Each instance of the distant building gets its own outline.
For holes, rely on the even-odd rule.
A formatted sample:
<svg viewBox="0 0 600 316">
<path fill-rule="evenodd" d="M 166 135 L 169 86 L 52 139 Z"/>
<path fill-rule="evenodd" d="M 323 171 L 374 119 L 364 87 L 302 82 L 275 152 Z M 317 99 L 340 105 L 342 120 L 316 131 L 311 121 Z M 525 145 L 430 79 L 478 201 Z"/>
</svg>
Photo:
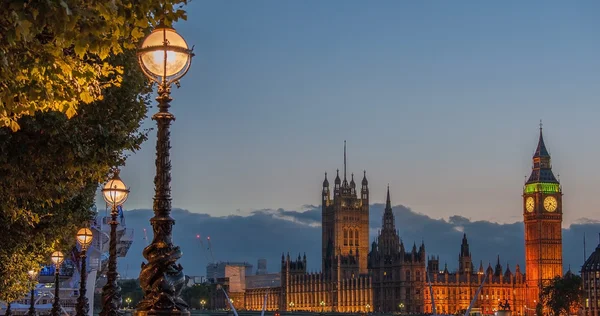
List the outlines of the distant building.
<svg viewBox="0 0 600 316">
<path fill-rule="evenodd" d="M 239 277 L 244 277 L 247 275 L 252 275 L 253 267 L 252 265 L 246 262 L 220 262 L 216 263 L 212 263 L 207 265 L 206 272 L 206 277 L 209 281 L 214 283 L 217 279 L 222 278 L 227 278 L 235 274 Z"/>
<path fill-rule="evenodd" d="M 322 272 L 307 274 L 307 258 L 299 254 L 296 259 L 282 254 L 280 277 L 262 277 L 260 272 L 254 279 L 246 272 L 244 280 L 233 279 L 243 273 L 237 272 L 223 276 L 236 308 L 261 311 L 266 294 L 268 310 L 321 312 L 398 312 L 410 314 L 432 313 L 434 297 L 437 313 L 450 314 L 463 311 L 469 306 L 483 280 L 485 282 L 472 310 L 492 315 L 500 307 L 499 303 L 510 305 L 514 315 L 534 315 L 541 288 L 556 276 L 562 276 L 562 189 L 551 168 L 551 159 L 545 145 L 540 127 L 538 146 L 532 158 L 534 167 L 523 188 L 523 216 L 525 228 L 525 275 L 517 264 L 514 271 L 501 265 L 499 256 L 494 269 L 490 263 L 485 271 L 482 262 L 475 271 L 466 234 L 463 237 L 458 258 L 459 269 L 455 272 L 440 269 L 438 256 L 427 259 L 424 242 L 418 248 L 415 242 L 411 250 L 406 249 L 397 232 L 388 189 L 387 200 L 380 233 L 369 249 L 369 188 L 365 172 L 359 189 L 351 174 L 351 181 L 347 181 L 344 146 L 344 168 L 342 181 L 338 170 L 335 179 L 332 198 L 326 173 L 321 192 L 322 212 Z M 590 315 L 598 315 L 599 300 L 596 283 L 600 276 L 600 250 L 596 250 L 583 268 L 589 298 L 585 306 L 596 308 Z M 266 270 L 266 266 L 259 262 L 259 271 Z"/>
<path fill-rule="evenodd" d="M 386 206 L 382 220 L 382 227 L 376 241 L 373 242 L 368 257 L 370 275 L 373 279 L 373 311 L 380 312 L 420 313 L 424 311 L 425 272 L 426 256 L 423 242 L 419 248 L 414 243 L 411 251 L 406 249 L 399 237 L 395 227 L 395 220 L 392 210 L 389 187 L 387 193 Z"/>
<path fill-rule="evenodd" d="M 514 315 L 524 315 L 526 311 L 525 302 L 525 291 L 526 287 L 525 278 L 518 264 L 513 273 L 508 265 L 504 269 L 500 263 L 499 255 L 494 269 L 490 263 L 485 271 L 481 261 L 477 270 L 473 264 L 466 233 L 462 238 L 461 250 L 459 254 L 459 269 L 455 272 L 449 272 L 446 265 L 442 271 L 439 265 L 439 258 L 434 257 L 428 258 L 427 273 L 430 279 L 437 313 L 442 314 L 453 313 L 466 310 L 469 306 L 478 289 L 485 278 L 485 282 L 477 300 L 473 307 L 486 315 L 493 315 L 499 309 L 499 303 L 509 303 Z M 424 292 L 425 312 L 432 313 L 431 294 L 427 288 Z"/>
<path fill-rule="evenodd" d="M 259 259 L 256 273 L 258 275 L 265 274 L 269 273 L 267 271 L 267 260 L 265 259 Z"/>
<path fill-rule="evenodd" d="M 588 257 L 581 269 L 581 274 L 583 282 L 584 296 L 583 310 L 585 315 L 600 315 L 600 245 L 598 245 L 594 252 Z"/>
</svg>

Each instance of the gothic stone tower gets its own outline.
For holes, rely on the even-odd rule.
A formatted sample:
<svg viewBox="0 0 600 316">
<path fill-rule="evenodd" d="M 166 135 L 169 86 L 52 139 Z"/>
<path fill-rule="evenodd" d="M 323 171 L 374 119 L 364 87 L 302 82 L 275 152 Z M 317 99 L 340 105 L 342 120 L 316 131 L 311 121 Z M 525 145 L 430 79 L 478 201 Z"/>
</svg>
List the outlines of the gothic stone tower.
<svg viewBox="0 0 600 316">
<path fill-rule="evenodd" d="M 562 190 L 559 182 L 553 174 L 551 167 L 551 158 L 544 143 L 541 124 L 540 125 L 539 141 L 533 157 L 533 168 L 531 174 L 524 187 L 523 198 L 523 212 L 525 228 L 525 247 L 527 291 L 526 298 L 528 308 L 534 308 L 535 301 L 539 302 L 540 288 L 556 276 L 562 276 L 562 237 L 561 233 L 562 215 Z"/>
<path fill-rule="evenodd" d="M 357 194 L 353 173 L 349 184 L 346 177 L 346 145 L 344 141 L 344 160 L 343 181 L 341 181 L 338 170 L 335 180 L 333 194 L 333 200 L 330 195 L 329 184 L 326 173 L 323 184 L 322 195 L 322 266 L 323 272 L 331 271 L 336 256 L 355 256 L 358 260 L 358 273 L 363 274 L 368 273 L 367 264 L 367 256 L 369 248 L 369 195 L 368 184 L 365 171 L 362 181 L 362 186 L 360 192 L 360 198 Z M 346 274 L 343 270 L 341 274 Z"/>
</svg>

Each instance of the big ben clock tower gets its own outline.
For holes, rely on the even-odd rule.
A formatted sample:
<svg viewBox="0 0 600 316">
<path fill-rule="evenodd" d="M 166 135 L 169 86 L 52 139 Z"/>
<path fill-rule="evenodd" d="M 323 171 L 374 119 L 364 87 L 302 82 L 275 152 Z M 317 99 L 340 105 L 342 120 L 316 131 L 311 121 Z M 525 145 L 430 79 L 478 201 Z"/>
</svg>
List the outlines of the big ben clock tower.
<svg viewBox="0 0 600 316">
<path fill-rule="evenodd" d="M 559 182 L 554 175 L 551 168 L 551 158 L 544 143 L 541 124 L 538 144 L 533 157 L 533 168 L 531 174 L 524 187 L 523 196 L 523 210 L 525 234 L 526 281 L 527 285 L 526 299 L 528 308 L 534 308 L 539 300 L 539 295 L 543 286 L 556 276 L 562 276 L 562 235 L 561 228 L 563 211 L 562 206 L 562 190 Z"/>
</svg>

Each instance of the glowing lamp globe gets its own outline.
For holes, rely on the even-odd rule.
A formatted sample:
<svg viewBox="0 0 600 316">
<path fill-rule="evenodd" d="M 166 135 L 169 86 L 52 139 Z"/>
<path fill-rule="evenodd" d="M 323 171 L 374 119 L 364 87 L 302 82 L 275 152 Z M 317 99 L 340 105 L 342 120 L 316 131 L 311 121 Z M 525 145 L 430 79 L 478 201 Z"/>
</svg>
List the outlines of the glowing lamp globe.
<svg viewBox="0 0 600 316">
<path fill-rule="evenodd" d="M 112 179 L 109 180 L 102 189 L 102 193 L 104 198 L 107 203 L 114 206 L 121 205 L 125 202 L 127 198 L 129 193 L 129 189 L 128 189 L 120 178 L 118 172 L 116 172 Z"/>
<path fill-rule="evenodd" d="M 52 262 L 56 265 L 58 266 L 59 265 L 64 261 L 64 256 L 62 252 L 60 251 L 56 251 L 52 253 L 51 258 Z"/>
<path fill-rule="evenodd" d="M 158 83 L 167 85 L 183 77 L 190 67 L 193 54 L 183 37 L 176 32 L 173 28 L 167 27 L 161 24 L 151 33 L 144 39 L 138 51 L 138 59 L 144 73 L 152 80 Z"/>
<path fill-rule="evenodd" d="M 91 230 L 88 228 L 81 228 L 77 233 L 76 235 L 77 241 L 81 246 L 83 249 L 87 249 L 87 248 L 91 243 L 93 239 L 93 235 Z"/>
</svg>

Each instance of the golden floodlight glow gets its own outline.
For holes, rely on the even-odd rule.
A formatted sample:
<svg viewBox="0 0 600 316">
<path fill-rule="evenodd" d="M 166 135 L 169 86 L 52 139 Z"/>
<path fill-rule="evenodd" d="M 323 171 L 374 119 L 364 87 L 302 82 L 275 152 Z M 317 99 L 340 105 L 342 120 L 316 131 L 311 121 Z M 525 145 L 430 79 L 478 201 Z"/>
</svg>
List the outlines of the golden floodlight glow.
<svg viewBox="0 0 600 316">
<path fill-rule="evenodd" d="M 58 266 L 59 265 L 64 261 L 64 256 L 62 252 L 60 251 L 56 251 L 52 253 L 51 258 L 52 262 L 56 265 Z"/>
<path fill-rule="evenodd" d="M 138 57 L 143 70 L 152 79 L 160 83 L 165 83 L 168 81 L 176 81 L 186 73 L 190 65 L 192 54 L 185 40 L 172 28 L 160 25 L 150 34 L 145 38 L 138 52 Z"/>
<path fill-rule="evenodd" d="M 111 205 L 122 205 L 126 200 L 128 196 L 129 191 L 117 173 L 115 173 L 114 177 L 107 182 L 102 190 L 103 196 L 106 202 Z"/>
<path fill-rule="evenodd" d="M 93 239 L 93 235 L 92 231 L 88 228 L 82 228 L 76 233 L 77 242 L 81 245 L 83 249 L 86 249 L 91 243 Z"/>
</svg>

